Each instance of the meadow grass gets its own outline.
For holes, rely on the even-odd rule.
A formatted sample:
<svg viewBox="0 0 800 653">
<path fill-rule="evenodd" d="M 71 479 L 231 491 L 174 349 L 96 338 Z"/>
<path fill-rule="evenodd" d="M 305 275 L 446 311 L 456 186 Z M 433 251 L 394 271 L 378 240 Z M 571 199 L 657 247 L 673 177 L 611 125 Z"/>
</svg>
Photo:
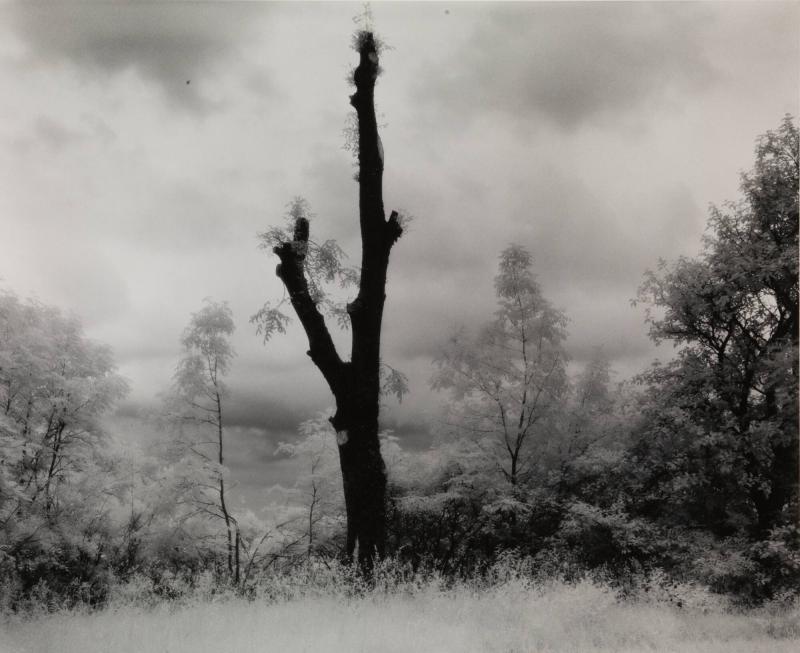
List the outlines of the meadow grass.
<svg viewBox="0 0 800 653">
<path fill-rule="evenodd" d="M 448 589 L 432 583 L 386 591 L 386 587 L 356 594 L 314 592 L 276 601 L 262 597 L 251 600 L 227 596 L 145 606 L 121 601 L 99 612 L 63 611 L 36 617 L 6 619 L 0 632 L 1 653 L 172 653 L 367 652 L 371 653 L 590 652 L 782 653 L 800 651 L 800 607 L 736 612 L 713 598 L 690 596 L 682 608 L 660 596 L 621 601 L 610 588 L 589 580 L 576 583 L 553 582 L 537 586 L 513 579 L 481 590 L 464 586 Z"/>
</svg>

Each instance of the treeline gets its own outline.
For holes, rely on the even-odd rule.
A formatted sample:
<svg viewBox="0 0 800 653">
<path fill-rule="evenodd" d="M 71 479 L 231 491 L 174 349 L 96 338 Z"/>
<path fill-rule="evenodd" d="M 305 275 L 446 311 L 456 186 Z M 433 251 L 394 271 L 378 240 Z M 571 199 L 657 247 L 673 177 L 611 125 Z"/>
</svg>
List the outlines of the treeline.
<svg viewBox="0 0 800 653">
<path fill-rule="evenodd" d="M 695 582 L 749 602 L 793 595 L 800 586 L 798 500 L 798 130 L 787 116 L 779 127 L 758 139 L 754 169 L 741 176 L 741 199 L 712 210 L 701 256 L 662 264 L 646 275 L 636 300 L 646 307 L 651 338 L 677 344 L 677 356 L 619 384 L 601 351 L 576 374 L 571 374 L 566 344 L 567 317 L 549 303 L 535 277 L 531 254 L 516 244 L 501 253 L 495 284 L 497 309 L 480 329 L 458 331 L 442 343 L 431 381 L 448 406 L 430 452 L 408 452 L 391 432 L 381 434 L 381 449 L 388 468 L 388 549 L 402 563 L 454 577 L 471 576 L 509 554 L 529 558 L 539 572 L 571 578 L 594 572 L 624 586 L 656 572 L 677 582 Z M 136 449 L 103 428 L 102 416 L 127 392 L 108 349 L 86 340 L 77 321 L 51 308 L 4 293 L 0 298 L 0 573 L 5 609 L 23 609 L 31 599 L 103 602 L 114 585 L 145 576 L 168 597 L 172 580 L 210 572 L 220 584 L 247 592 L 263 574 L 339 555 L 345 548 L 345 512 L 335 433 L 324 415 L 302 424 L 298 441 L 281 445 L 280 452 L 297 458 L 304 471 L 293 488 L 279 492 L 266 520 L 230 505 L 224 419 L 233 322 L 226 304 L 209 302 L 192 317 L 181 341 L 183 349 L 172 385 L 150 423 L 159 435 L 148 449 Z"/>
</svg>

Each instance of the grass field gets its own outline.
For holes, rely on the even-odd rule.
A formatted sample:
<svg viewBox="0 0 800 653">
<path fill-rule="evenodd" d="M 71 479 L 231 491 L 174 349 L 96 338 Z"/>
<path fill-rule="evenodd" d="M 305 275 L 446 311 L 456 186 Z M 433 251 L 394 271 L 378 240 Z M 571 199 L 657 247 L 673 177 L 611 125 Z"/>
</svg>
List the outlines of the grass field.
<svg viewBox="0 0 800 653">
<path fill-rule="evenodd" d="M 431 653 L 583 651 L 594 652 L 780 653 L 800 651 L 800 609 L 765 609 L 739 614 L 717 603 L 700 601 L 680 608 L 671 602 L 655 600 L 620 602 L 611 591 L 595 583 L 585 582 L 572 585 L 558 583 L 535 589 L 523 584 L 508 583 L 486 590 L 419 588 L 415 591 L 374 592 L 356 597 L 317 595 L 276 603 L 238 599 L 208 600 L 144 609 L 127 603 L 96 613 L 63 612 L 26 619 L 5 620 L 0 631 L 0 652 L 7 653 L 219 653 L 320 652 Z"/>
</svg>

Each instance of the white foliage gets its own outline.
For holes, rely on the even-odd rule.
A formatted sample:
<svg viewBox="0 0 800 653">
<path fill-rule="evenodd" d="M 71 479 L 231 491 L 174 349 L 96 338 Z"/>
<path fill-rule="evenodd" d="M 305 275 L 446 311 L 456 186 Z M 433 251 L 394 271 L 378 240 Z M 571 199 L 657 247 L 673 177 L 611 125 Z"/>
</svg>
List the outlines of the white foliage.
<svg viewBox="0 0 800 653">
<path fill-rule="evenodd" d="M 462 329 L 453 333 L 434 362 L 436 370 L 432 379 L 432 386 L 449 392 L 452 400 L 450 418 L 459 425 L 458 436 L 471 438 L 484 456 L 485 464 L 502 474 L 513 484 L 534 472 L 534 450 L 542 446 L 542 439 L 555 433 L 569 387 L 566 368 L 568 358 L 564 346 L 567 318 L 544 298 L 531 270 L 531 255 L 521 246 L 513 245 L 502 252 L 495 286 L 498 302 L 495 318 L 473 335 Z"/>
</svg>

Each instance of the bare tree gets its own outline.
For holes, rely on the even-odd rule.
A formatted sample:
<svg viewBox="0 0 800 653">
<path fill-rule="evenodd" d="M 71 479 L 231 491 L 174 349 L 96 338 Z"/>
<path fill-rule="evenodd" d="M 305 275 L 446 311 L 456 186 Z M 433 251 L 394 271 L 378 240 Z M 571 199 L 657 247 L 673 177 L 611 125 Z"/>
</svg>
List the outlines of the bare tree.
<svg viewBox="0 0 800 653">
<path fill-rule="evenodd" d="M 315 249 L 309 239 L 309 221 L 298 202 L 291 213 L 294 221 L 292 233 L 275 243 L 275 231 L 263 235 L 281 261 L 275 272 L 285 285 L 292 305 L 308 337 L 308 354 L 327 382 L 336 402 L 336 413 L 330 420 L 337 433 L 347 518 L 346 557 L 350 561 L 358 547 L 358 562 L 364 570 L 369 569 L 375 556 L 381 557 L 385 551 L 386 473 L 380 449 L 378 433 L 379 401 L 381 387 L 380 340 L 388 262 L 391 249 L 403 232 L 400 216 L 394 211 L 386 218 L 383 204 L 382 181 L 384 165 L 374 106 L 374 88 L 379 71 L 379 49 L 372 31 L 363 30 L 356 33 L 355 48 L 359 54 L 359 63 L 352 76 L 356 91 L 349 99 L 356 112 L 360 227 L 362 255 L 357 297 L 346 306 L 346 316 L 340 316 L 352 326 L 351 360 L 341 360 L 320 309 L 322 300 L 312 273 L 314 265 L 325 265 L 326 244 Z M 286 316 L 263 309 L 254 319 L 261 320 L 265 337 L 275 330 L 282 331 Z"/>
</svg>

